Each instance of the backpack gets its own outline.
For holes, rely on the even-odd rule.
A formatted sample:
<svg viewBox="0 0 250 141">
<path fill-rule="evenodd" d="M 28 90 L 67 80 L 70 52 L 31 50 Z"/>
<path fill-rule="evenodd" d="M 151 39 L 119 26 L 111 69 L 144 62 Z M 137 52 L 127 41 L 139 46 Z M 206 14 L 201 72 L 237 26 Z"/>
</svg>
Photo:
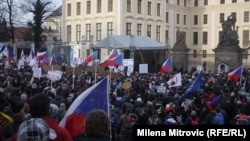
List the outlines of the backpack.
<svg viewBox="0 0 250 141">
<path fill-rule="evenodd" d="M 194 121 L 192 117 L 190 117 L 191 121 L 191 125 L 199 125 L 199 122 L 197 116 Z"/>
<path fill-rule="evenodd" d="M 159 120 L 158 116 L 155 120 L 152 120 L 152 118 L 149 118 L 149 125 L 157 125 L 159 123 L 157 121 Z"/>
</svg>

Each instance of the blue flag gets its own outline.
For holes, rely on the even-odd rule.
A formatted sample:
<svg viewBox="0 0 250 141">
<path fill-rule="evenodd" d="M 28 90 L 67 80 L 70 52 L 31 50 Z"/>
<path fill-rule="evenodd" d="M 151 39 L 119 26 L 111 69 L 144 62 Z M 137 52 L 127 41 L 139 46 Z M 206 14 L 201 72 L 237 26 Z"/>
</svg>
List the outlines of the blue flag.
<svg viewBox="0 0 250 141">
<path fill-rule="evenodd" d="M 181 97 L 181 101 L 183 101 L 188 97 L 190 93 L 195 92 L 199 92 L 200 90 L 201 84 L 202 72 L 200 72 L 198 76 L 197 76 L 192 84 L 192 85 L 189 86 L 189 87 Z"/>
</svg>

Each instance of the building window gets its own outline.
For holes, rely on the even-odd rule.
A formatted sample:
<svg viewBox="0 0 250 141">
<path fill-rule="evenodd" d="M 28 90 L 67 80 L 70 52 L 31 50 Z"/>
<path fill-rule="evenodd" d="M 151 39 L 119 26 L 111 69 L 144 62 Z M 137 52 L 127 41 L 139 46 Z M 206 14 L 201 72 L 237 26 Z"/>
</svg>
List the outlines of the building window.
<svg viewBox="0 0 250 141">
<path fill-rule="evenodd" d="M 160 16 L 161 6 L 158 2 L 157 5 L 157 16 Z"/>
<path fill-rule="evenodd" d="M 71 16 L 71 4 L 68 4 L 67 7 L 67 16 Z"/>
<path fill-rule="evenodd" d="M 193 32 L 193 44 L 196 45 L 198 44 L 198 32 Z"/>
<path fill-rule="evenodd" d="M 169 15 L 167 11 L 166 14 L 166 23 L 168 23 L 169 19 L 168 21 Z"/>
<path fill-rule="evenodd" d="M 165 40 L 166 44 L 169 43 L 169 31 L 167 29 L 165 32 Z"/>
<path fill-rule="evenodd" d="M 126 23 L 126 35 L 131 35 L 131 34 L 132 26 L 131 28 L 132 24 L 133 23 Z"/>
<path fill-rule="evenodd" d="M 108 12 L 112 12 L 113 10 L 113 0 L 108 0 Z"/>
<path fill-rule="evenodd" d="M 86 24 L 86 41 L 90 41 L 91 37 L 90 39 L 91 33 L 91 24 Z"/>
<path fill-rule="evenodd" d="M 198 15 L 194 15 L 194 25 L 198 25 Z"/>
<path fill-rule="evenodd" d="M 249 2 L 249 0 L 245 0 L 245 2 Z"/>
<path fill-rule="evenodd" d="M 71 25 L 67 25 L 67 41 L 68 43 L 71 42 L 71 33 L 72 35 Z"/>
<path fill-rule="evenodd" d="M 112 35 L 113 31 L 113 22 L 108 22 L 107 25 L 107 36 L 108 36 Z"/>
<path fill-rule="evenodd" d="M 220 13 L 220 20 L 219 18 L 220 23 L 223 23 L 224 21 L 224 13 Z"/>
<path fill-rule="evenodd" d="M 195 0 L 194 2 L 194 6 L 198 6 L 198 0 Z"/>
<path fill-rule="evenodd" d="M 188 5 L 186 4 L 186 0 L 184 0 L 184 6 Z"/>
<path fill-rule="evenodd" d="M 168 2 L 170 1 L 166 0 L 166 3 L 170 3 Z"/>
<path fill-rule="evenodd" d="M 207 56 L 207 51 L 206 50 L 202 50 L 203 59 L 204 58 L 208 57 Z"/>
<path fill-rule="evenodd" d="M 203 17 L 203 24 L 207 24 L 208 22 L 208 20 L 207 22 L 208 18 L 207 14 L 204 14 Z"/>
<path fill-rule="evenodd" d="M 131 12 L 131 0 L 127 0 L 127 12 Z"/>
<path fill-rule="evenodd" d="M 148 2 L 148 15 L 151 15 L 151 2 Z"/>
<path fill-rule="evenodd" d="M 151 37 L 151 28 L 152 26 L 151 25 L 147 25 L 147 36 L 150 37 Z"/>
<path fill-rule="evenodd" d="M 179 15 L 178 13 L 176 19 L 177 17 L 176 22 L 178 24 L 179 24 L 180 14 Z"/>
<path fill-rule="evenodd" d="M 244 22 L 249 22 L 249 11 L 244 11 Z"/>
<path fill-rule="evenodd" d="M 81 13 L 81 3 L 79 2 L 77 2 L 77 11 L 76 15 L 80 15 Z"/>
<path fill-rule="evenodd" d="M 220 0 L 220 4 L 225 4 L 225 0 Z"/>
<path fill-rule="evenodd" d="M 138 14 L 142 14 L 142 0 L 138 0 Z"/>
<path fill-rule="evenodd" d="M 101 39 L 102 28 L 102 24 L 101 23 L 97 23 L 96 26 L 96 41 L 100 41 Z"/>
<path fill-rule="evenodd" d="M 86 4 L 87 2 L 86 12 L 87 14 L 91 14 L 91 1 L 87 1 Z"/>
<path fill-rule="evenodd" d="M 203 44 L 207 44 L 208 42 L 208 32 L 203 32 L 203 38 L 202 42 Z"/>
<path fill-rule="evenodd" d="M 161 30 L 160 26 L 156 26 L 156 39 L 159 43 L 160 41 L 160 28 Z"/>
<path fill-rule="evenodd" d="M 137 35 L 140 36 L 142 35 L 142 24 L 137 24 Z"/>
<path fill-rule="evenodd" d="M 204 0 L 204 5 L 208 5 L 208 0 Z"/>
<path fill-rule="evenodd" d="M 81 40 L 81 26 L 82 25 L 78 24 L 76 26 L 76 41 L 79 43 Z"/>
<path fill-rule="evenodd" d="M 197 50 L 193 50 L 193 58 L 197 58 Z"/>
<path fill-rule="evenodd" d="M 101 4 L 102 6 L 101 0 L 97 0 L 97 13 L 101 13 Z"/>
<path fill-rule="evenodd" d="M 180 0 L 177 0 L 177 5 L 180 5 Z"/>
<path fill-rule="evenodd" d="M 249 42 L 249 30 L 243 30 L 243 38 L 242 36 L 243 42 L 243 47 L 248 46 L 250 45 Z"/>
<path fill-rule="evenodd" d="M 187 16 L 185 14 L 183 17 L 183 24 L 186 25 Z"/>
<path fill-rule="evenodd" d="M 237 3 L 237 0 L 232 0 L 232 3 Z"/>
</svg>

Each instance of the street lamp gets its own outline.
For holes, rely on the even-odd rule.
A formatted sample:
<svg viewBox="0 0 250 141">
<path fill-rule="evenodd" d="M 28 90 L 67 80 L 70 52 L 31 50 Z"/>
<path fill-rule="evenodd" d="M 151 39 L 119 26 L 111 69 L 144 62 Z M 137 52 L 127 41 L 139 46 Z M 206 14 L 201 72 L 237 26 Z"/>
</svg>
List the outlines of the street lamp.
<svg viewBox="0 0 250 141">
<path fill-rule="evenodd" d="M 84 59 L 85 58 L 84 51 L 84 45 L 86 44 L 86 40 L 84 35 L 83 34 L 81 38 L 82 52 L 82 58 Z"/>
<path fill-rule="evenodd" d="M 90 50 L 91 48 L 93 53 L 94 49 L 93 46 L 93 42 L 94 36 L 92 35 L 89 36 L 89 40 L 90 44 L 89 42 Z"/>
</svg>

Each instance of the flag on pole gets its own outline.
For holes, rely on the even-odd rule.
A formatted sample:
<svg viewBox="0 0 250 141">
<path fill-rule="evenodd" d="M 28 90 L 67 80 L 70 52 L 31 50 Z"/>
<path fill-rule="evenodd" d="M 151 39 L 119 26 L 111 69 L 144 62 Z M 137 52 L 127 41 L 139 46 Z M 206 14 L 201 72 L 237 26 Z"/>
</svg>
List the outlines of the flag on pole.
<svg viewBox="0 0 250 141">
<path fill-rule="evenodd" d="M 98 55 L 98 50 L 97 50 L 93 52 L 85 59 L 85 63 L 87 64 L 97 59 Z"/>
<path fill-rule="evenodd" d="M 55 55 L 53 54 L 51 58 L 50 65 L 56 65 L 57 63 Z"/>
<path fill-rule="evenodd" d="M 181 97 L 181 101 L 183 101 L 188 97 L 190 93 L 195 92 L 199 92 L 201 87 L 201 83 L 202 73 L 201 71 L 196 77 L 194 81 L 185 92 Z"/>
<path fill-rule="evenodd" d="M 160 74 L 162 74 L 171 69 L 172 64 L 170 56 L 162 65 L 160 70 Z"/>
<path fill-rule="evenodd" d="M 84 122 L 89 112 L 95 109 L 100 109 L 104 110 L 108 115 L 109 113 L 109 89 L 108 91 L 109 83 L 109 77 L 106 77 L 86 90 L 76 98 L 67 111 L 62 119 L 59 124 L 62 127 L 66 128 L 70 133 L 72 137 L 79 135 L 79 133 L 85 131 L 85 124 Z"/>
<path fill-rule="evenodd" d="M 102 63 L 101 66 L 106 67 L 112 66 L 117 67 L 124 65 L 123 64 L 123 54 L 120 54 L 115 57 L 107 60 Z"/>
<path fill-rule="evenodd" d="M 48 57 L 48 52 L 46 51 L 42 52 L 37 52 L 37 56 L 39 60 L 42 60 L 46 57 Z"/>
<path fill-rule="evenodd" d="M 173 75 L 175 76 L 171 78 L 167 83 L 169 86 L 169 88 L 174 87 L 182 86 L 182 80 L 181 73 L 177 73 L 179 74 Z"/>
<path fill-rule="evenodd" d="M 232 82 L 236 82 L 235 83 L 239 81 L 239 80 L 242 76 L 243 67 L 241 66 L 239 67 L 233 71 L 229 73 L 228 74 L 228 78 L 234 81 Z"/>
<path fill-rule="evenodd" d="M 13 48 L 8 48 L 7 51 L 8 51 L 7 54 L 8 52 L 6 60 L 8 61 L 13 60 L 14 57 Z"/>
</svg>

